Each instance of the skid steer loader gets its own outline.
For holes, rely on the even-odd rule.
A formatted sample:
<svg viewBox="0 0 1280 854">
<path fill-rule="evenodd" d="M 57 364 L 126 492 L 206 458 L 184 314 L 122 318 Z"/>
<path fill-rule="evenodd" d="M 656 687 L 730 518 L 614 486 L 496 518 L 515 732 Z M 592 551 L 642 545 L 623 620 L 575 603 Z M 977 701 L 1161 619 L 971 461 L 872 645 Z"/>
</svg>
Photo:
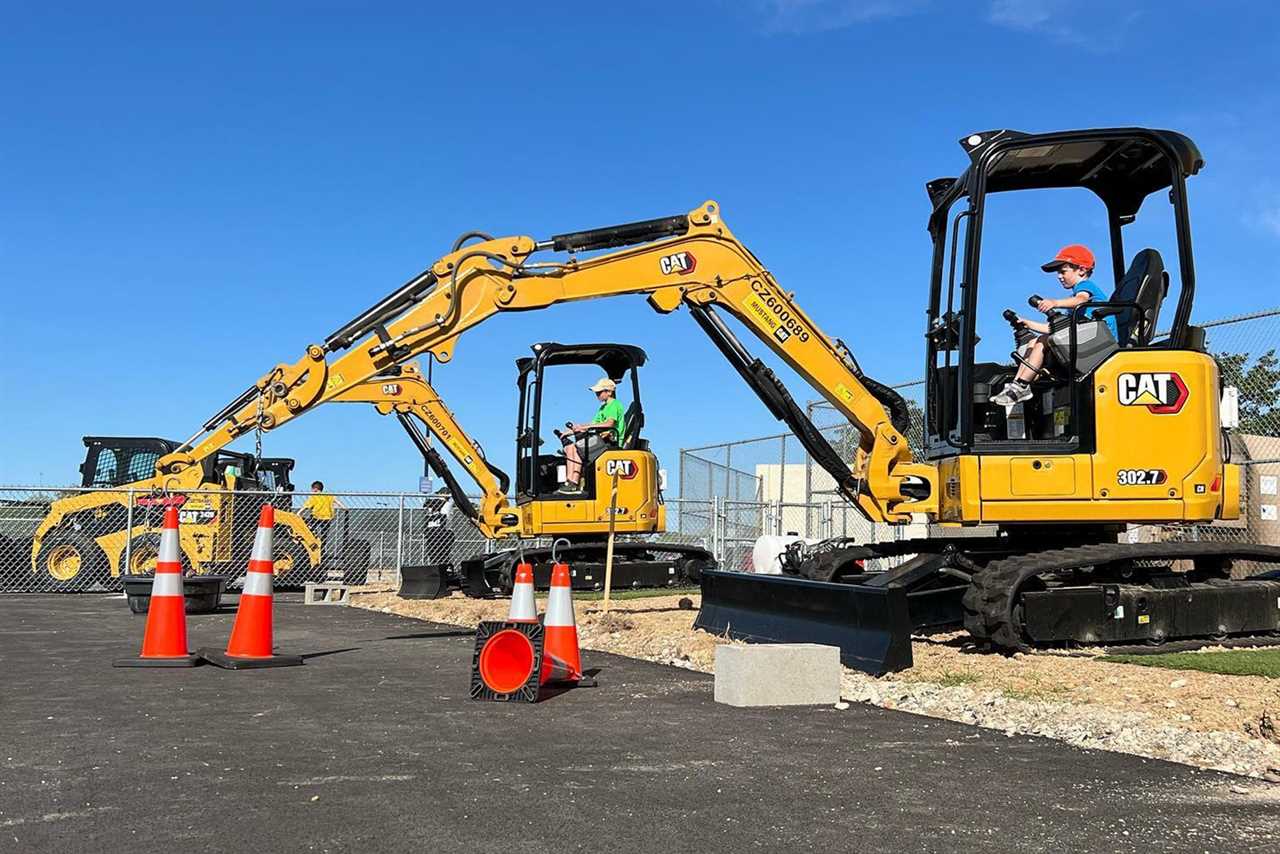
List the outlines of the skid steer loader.
<svg viewBox="0 0 1280 854">
<path fill-rule="evenodd" d="M 195 488 L 170 493 L 150 488 L 157 460 L 179 447 L 177 442 L 160 438 L 85 436 L 86 457 L 80 467 L 82 491 L 55 500 L 37 528 L 31 547 L 31 569 L 56 591 L 75 591 L 99 588 L 109 579 L 123 575 L 144 575 L 154 571 L 164 508 L 172 504 L 179 506 L 181 529 L 180 545 L 184 567 L 196 574 L 243 575 L 251 547 L 259 508 L 264 500 L 276 502 L 277 546 L 276 570 L 282 580 L 295 579 L 320 565 L 322 546 L 303 519 L 289 509 L 288 498 L 265 499 L 261 492 L 283 493 L 292 489 L 290 474 L 295 461 L 285 458 L 262 458 L 223 449 L 208 458 Z"/>
</svg>

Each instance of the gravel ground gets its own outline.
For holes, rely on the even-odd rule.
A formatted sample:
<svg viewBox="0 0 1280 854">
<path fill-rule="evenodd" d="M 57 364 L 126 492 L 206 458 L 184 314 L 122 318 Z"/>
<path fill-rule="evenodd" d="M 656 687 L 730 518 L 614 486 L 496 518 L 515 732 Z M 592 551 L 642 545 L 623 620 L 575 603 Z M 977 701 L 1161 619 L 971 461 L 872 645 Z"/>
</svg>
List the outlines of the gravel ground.
<svg viewBox="0 0 1280 854">
<path fill-rule="evenodd" d="M 1091 655 L 1021 654 L 1010 657 L 967 650 L 962 635 L 918 639 L 913 648 L 915 668 L 880 678 L 845 669 L 842 694 L 848 700 L 968 723 L 1014 735 L 1029 734 L 1057 739 L 1081 747 L 1121 752 L 1257 777 L 1280 784 L 1280 744 L 1264 737 L 1263 715 L 1280 720 L 1280 680 L 1159 669 L 1102 661 Z M 615 602 L 607 614 L 596 601 L 575 602 L 582 647 L 708 672 L 713 669 L 715 646 L 730 641 L 691 629 L 699 597 L 676 595 Z M 389 591 L 353 595 L 354 606 L 468 627 L 483 619 L 504 619 L 508 606 L 505 600 L 472 600 L 458 594 L 442 600 L 404 600 Z"/>
</svg>

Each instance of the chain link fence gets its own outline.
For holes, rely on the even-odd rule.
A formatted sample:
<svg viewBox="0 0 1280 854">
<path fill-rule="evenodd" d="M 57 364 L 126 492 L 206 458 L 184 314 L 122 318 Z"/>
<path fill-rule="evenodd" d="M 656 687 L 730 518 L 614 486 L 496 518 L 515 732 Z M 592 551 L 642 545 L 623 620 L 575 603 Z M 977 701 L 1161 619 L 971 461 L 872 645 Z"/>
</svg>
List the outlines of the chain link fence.
<svg viewBox="0 0 1280 854">
<path fill-rule="evenodd" d="M 831 475 L 813 461 L 789 433 L 682 450 L 680 460 L 681 495 L 711 502 L 717 555 L 726 565 L 737 568 L 745 553 L 749 561 L 750 541 L 764 533 L 788 533 L 818 539 L 834 536 L 852 537 L 865 543 L 937 535 L 943 530 L 933 525 L 888 526 L 870 524 L 840 498 Z M 1230 429 L 1231 461 L 1243 465 L 1241 520 L 1193 526 L 1133 526 L 1127 535 L 1132 541 L 1182 539 L 1231 541 L 1280 545 L 1280 355 L 1280 310 L 1276 308 L 1199 324 L 1205 330 L 1207 349 L 1218 362 L 1223 386 L 1237 390 L 1239 423 Z M 807 405 L 808 417 L 845 462 L 852 463 L 857 435 L 841 414 L 824 400 Z M 923 446 L 924 381 L 916 380 L 892 386 L 905 398 L 913 418 L 907 441 L 917 453 Z"/>
<path fill-rule="evenodd" d="M 165 501 L 177 502 L 182 516 L 182 550 L 188 571 L 227 576 L 233 584 L 244 574 L 260 507 L 267 500 L 276 506 L 276 575 L 284 586 L 338 578 L 350 583 L 397 582 L 401 565 L 458 562 L 516 544 L 514 540 L 488 542 L 443 495 L 365 492 L 336 493 L 332 515 L 306 507 L 309 494 L 201 490 L 167 499 L 142 492 L 35 487 L 0 487 L 0 591 L 120 590 L 122 577 L 147 573 L 153 566 Z M 679 498 L 667 498 L 667 533 L 648 538 L 704 546 L 727 568 L 749 569 L 753 544 L 765 533 L 817 539 L 841 536 L 864 542 L 882 542 L 937 534 L 930 525 L 871 525 L 840 497 L 829 474 L 812 460 L 792 434 L 779 434 L 680 451 Z M 1244 466 L 1241 520 L 1197 526 L 1136 526 L 1127 534 L 1132 540 L 1185 538 L 1280 544 L 1280 357 L 1280 308 L 1203 324 L 1209 349 L 1220 365 L 1224 385 L 1238 390 L 1239 424 L 1230 431 L 1232 460 Z M 851 463 L 857 438 L 843 417 L 825 402 L 809 403 L 808 416 L 844 461 Z M 921 447 L 923 381 L 895 385 L 913 410 L 910 445 Z"/>
<path fill-rule="evenodd" d="M 179 508 L 180 540 L 184 572 L 225 577 L 237 587 L 245 572 L 263 503 L 275 505 L 273 546 L 277 585 L 294 588 L 312 580 L 399 584 L 399 569 L 405 565 L 445 563 L 455 566 L 469 558 L 518 545 L 515 539 L 488 541 L 444 494 L 360 492 L 327 493 L 317 502 L 310 493 L 204 490 L 162 496 L 143 490 L 27 487 L 0 487 L 0 592 L 121 591 L 124 578 L 153 573 L 166 506 Z M 713 547 L 713 502 L 668 500 L 668 532 L 648 539 Z M 525 546 L 550 544 L 531 540 Z"/>
</svg>

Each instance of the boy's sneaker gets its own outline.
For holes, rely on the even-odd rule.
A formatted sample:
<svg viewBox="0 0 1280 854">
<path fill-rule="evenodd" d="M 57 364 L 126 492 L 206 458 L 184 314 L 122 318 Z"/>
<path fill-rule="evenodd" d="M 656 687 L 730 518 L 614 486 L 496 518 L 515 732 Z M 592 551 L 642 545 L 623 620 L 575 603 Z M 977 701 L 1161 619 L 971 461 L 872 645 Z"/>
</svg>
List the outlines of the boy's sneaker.
<svg viewBox="0 0 1280 854">
<path fill-rule="evenodd" d="M 1009 407 L 1032 398 L 1032 392 L 1029 384 L 1014 380 L 1006 384 L 1000 392 L 990 398 L 991 402 L 997 405 Z"/>
</svg>

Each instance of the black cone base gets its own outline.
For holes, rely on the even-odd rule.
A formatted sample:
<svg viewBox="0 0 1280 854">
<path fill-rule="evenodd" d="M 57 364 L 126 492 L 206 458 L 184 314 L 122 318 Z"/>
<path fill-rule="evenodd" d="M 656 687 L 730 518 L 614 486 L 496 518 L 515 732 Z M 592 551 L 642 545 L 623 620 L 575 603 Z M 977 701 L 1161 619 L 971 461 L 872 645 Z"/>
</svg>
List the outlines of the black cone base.
<svg viewBox="0 0 1280 854">
<path fill-rule="evenodd" d="M 203 662 L 200 655 L 188 655 L 162 658 L 153 657 L 149 658 L 138 657 L 117 659 L 112 662 L 112 667 L 155 668 L 181 668 L 198 666 Z"/>
<path fill-rule="evenodd" d="M 304 664 L 304 659 L 298 655 L 274 655 L 262 658 L 252 658 L 229 656 L 224 651 L 211 648 L 201 648 L 198 652 L 198 657 L 209 663 L 222 668 L 234 670 L 295 666 Z"/>
</svg>

